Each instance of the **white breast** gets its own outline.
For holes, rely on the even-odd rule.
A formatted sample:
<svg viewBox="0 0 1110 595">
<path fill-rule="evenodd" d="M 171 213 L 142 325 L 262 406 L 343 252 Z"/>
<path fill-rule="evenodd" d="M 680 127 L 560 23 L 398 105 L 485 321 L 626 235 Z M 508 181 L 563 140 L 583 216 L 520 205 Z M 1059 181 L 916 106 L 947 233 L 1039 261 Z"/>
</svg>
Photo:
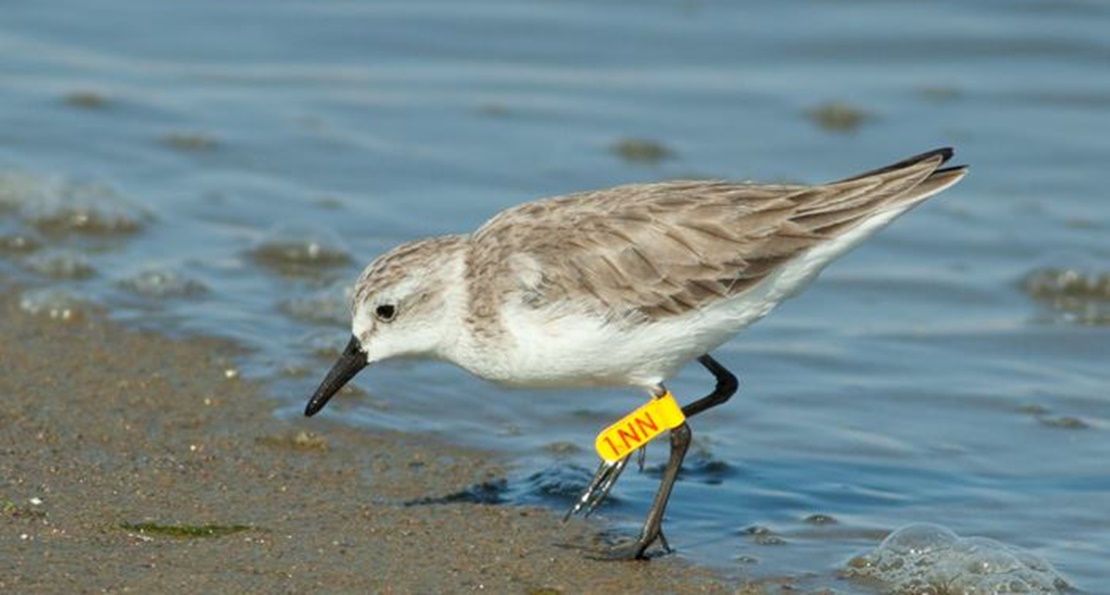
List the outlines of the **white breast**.
<svg viewBox="0 0 1110 595">
<path fill-rule="evenodd" d="M 672 376 L 686 363 L 720 346 L 745 327 L 766 315 L 779 303 L 807 286 L 827 264 L 871 235 L 903 212 L 898 209 L 877 214 L 850 231 L 801 253 L 747 292 L 682 315 L 636 324 L 614 324 L 597 317 L 573 314 L 574 308 L 564 309 L 560 315 L 507 302 L 501 314 L 506 333 L 495 340 L 479 340 L 471 335 L 463 339 L 449 359 L 480 376 L 502 384 L 532 387 L 635 386 L 650 389 Z"/>
</svg>

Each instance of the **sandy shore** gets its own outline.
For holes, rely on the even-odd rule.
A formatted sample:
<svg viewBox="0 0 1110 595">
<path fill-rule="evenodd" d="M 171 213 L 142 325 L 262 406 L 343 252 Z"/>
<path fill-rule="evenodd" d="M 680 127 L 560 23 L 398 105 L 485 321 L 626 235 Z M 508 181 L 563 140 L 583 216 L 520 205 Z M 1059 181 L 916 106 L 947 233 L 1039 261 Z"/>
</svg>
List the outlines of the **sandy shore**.
<svg viewBox="0 0 1110 595">
<path fill-rule="evenodd" d="M 372 433 L 315 420 L 277 420 L 258 385 L 230 377 L 224 371 L 234 367 L 234 349 L 213 340 L 176 340 L 124 329 L 99 318 L 64 322 L 25 314 L 7 294 L 0 302 L 0 580 L 2 592 L 446 592 L 469 590 L 515 593 L 644 592 L 729 592 L 745 589 L 671 555 L 648 562 L 599 562 L 583 555 L 606 527 L 590 522 L 561 523 L 553 510 L 459 503 L 404 506 L 404 501 L 442 496 L 503 475 L 494 456 L 405 435 Z"/>
</svg>

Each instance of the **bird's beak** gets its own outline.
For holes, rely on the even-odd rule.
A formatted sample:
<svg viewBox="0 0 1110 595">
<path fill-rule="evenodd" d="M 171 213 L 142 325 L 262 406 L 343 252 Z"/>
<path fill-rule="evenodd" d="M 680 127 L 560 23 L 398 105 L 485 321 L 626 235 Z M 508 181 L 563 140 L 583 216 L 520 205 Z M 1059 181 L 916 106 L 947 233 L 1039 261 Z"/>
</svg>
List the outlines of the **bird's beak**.
<svg viewBox="0 0 1110 595">
<path fill-rule="evenodd" d="M 305 416 L 312 416 L 322 409 L 334 394 L 338 391 L 360 371 L 369 364 L 366 355 L 361 349 L 360 343 L 356 336 L 352 338 L 337 361 L 333 366 L 307 404 L 305 410 Z"/>
</svg>

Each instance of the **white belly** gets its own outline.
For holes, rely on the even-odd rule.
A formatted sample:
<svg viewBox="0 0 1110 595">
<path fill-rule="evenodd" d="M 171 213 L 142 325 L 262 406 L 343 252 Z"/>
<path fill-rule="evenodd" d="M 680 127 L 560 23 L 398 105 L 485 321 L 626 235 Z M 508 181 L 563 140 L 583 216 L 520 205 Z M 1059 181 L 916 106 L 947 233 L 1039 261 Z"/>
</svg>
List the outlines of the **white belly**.
<svg viewBox="0 0 1110 595">
<path fill-rule="evenodd" d="M 608 323 L 596 317 L 569 315 L 554 319 L 549 313 L 520 306 L 506 308 L 501 314 L 507 333 L 503 342 L 479 344 L 472 338 L 464 341 L 448 359 L 484 378 L 507 385 L 530 387 L 633 386 L 650 389 L 672 376 L 689 361 L 718 347 L 745 327 L 766 315 L 779 303 L 795 294 L 811 282 L 826 264 L 853 247 L 895 218 L 901 211 L 895 210 L 878 214 L 849 232 L 800 254 L 747 292 L 685 314 L 637 325 Z"/>
<path fill-rule="evenodd" d="M 473 352 L 453 357 L 457 364 L 484 378 L 507 385 L 529 387 L 633 386 L 650 389 L 672 376 L 686 363 L 724 343 L 745 326 L 770 311 L 773 304 L 741 305 L 732 300 L 714 307 L 671 318 L 636 325 L 607 323 L 601 319 L 583 316 L 568 316 L 552 320 L 539 312 L 522 308 L 503 312 L 503 322 L 510 334 L 502 344 L 476 346 Z"/>
</svg>

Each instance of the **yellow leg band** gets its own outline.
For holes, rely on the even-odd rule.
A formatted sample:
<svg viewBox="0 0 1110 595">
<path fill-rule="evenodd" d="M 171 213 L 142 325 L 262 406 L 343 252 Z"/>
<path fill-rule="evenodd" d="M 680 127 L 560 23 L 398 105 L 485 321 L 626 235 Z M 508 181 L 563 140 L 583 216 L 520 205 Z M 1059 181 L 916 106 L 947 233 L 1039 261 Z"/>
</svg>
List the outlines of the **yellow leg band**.
<svg viewBox="0 0 1110 595">
<path fill-rule="evenodd" d="M 685 421 L 685 416 L 672 394 L 668 391 L 663 396 L 655 398 L 605 429 L 596 437 L 595 448 L 602 459 L 609 462 L 618 461 L 667 430 L 677 427 Z"/>
</svg>

